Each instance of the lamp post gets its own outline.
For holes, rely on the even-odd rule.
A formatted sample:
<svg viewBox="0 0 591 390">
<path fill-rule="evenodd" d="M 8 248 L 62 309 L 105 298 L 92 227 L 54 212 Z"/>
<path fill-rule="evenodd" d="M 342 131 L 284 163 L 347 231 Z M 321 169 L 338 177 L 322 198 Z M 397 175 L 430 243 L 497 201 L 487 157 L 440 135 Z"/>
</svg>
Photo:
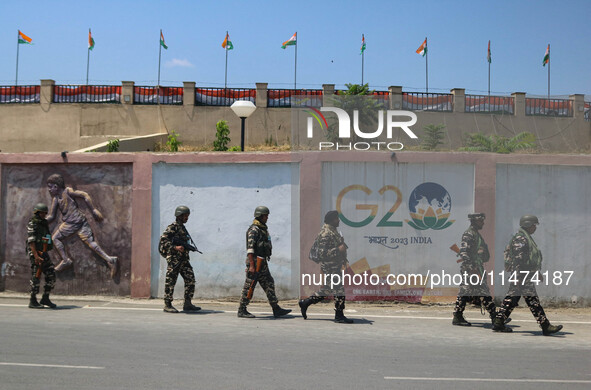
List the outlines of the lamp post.
<svg viewBox="0 0 591 390">
<path fill-rule="evenodd" d="M 256 107 L 251 101 L 243 100 L 236 100 L 231 106 L 231 108 L 236 115 L 241 118 L 241 151 L 244 151 L 245 125 L 246 118 L 250 116 L 256 109 Z"/>
</svg>

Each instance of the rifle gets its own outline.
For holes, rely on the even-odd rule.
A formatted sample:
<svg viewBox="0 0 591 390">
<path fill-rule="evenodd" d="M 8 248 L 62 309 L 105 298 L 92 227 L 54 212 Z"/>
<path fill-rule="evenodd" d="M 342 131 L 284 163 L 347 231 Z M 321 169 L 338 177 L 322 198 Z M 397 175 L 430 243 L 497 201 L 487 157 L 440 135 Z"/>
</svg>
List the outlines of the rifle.
<svg viewBox="0 0 591 390">
<path fill-rule="evenodd" d="M 257 255 L 256 262 L 256 267 L 254 275 L 250 286 L 247 295 L 247 299 L 251 300 L 254 292 L 254 289 L 258 280 L 259 275 L 262 264 L 262 262 L 263 258 L 258 256 Z"/>
<path fill-rule="evenodd" d="M 338 232 L 341 237 L 341 244 L 344 245 L 346 250 L 349 248 L 347 244 L 345 243 L 344 238 L 344 237 L 341 231 Z M 349 265 L 349 262 L 347 258 L 345 258 L 345 261 L 343 265 L 345 270 L 346 270 Z"/>
<path fill-rule="evenodd" d="M 49 240 L 51 240 L 46 237 L 42 238 L 43 245 L 43 249 L 42 251 L 38 251 L 37 253 L 40 258 L 47 252 Z M 38 279 L 40 278 L 42 271 L 42 267 L 41 267 L 43 260 L 42 260 L 41 264 L 38 264 L 38 268 L 35 275 L 35 278 Z"/>
<path fill-rule="evenodd" d="M 201 254 L 204 254 L 200 251 L 199 251 L 195 244 L 190 236 L 188 236 L 190 243 L 188 240 L 186 241 L 177 236 L 175 236 L 172 241 L 173 246 L 181 246 L 185 248 L 185 250 L 190 251 L 197 252 Z"/>
<path fill-rule="evenodd" d="M 459 256 L 460 252 L 460 248 L 455 243 L 449 248 Z M 463 261 L 462 257 L 455 262 L 459 263 Z"/>
</svg>

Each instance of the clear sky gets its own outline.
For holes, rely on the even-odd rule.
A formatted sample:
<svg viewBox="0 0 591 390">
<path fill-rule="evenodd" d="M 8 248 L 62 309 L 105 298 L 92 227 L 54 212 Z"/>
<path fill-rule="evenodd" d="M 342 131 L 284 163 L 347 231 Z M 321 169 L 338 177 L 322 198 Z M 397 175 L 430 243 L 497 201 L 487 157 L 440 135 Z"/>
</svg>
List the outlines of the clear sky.
<svg viewBox="0 0 591 390">
<path fill-rule="evenodd" d="M 163 31 L 168 50 L 162 50 L 161 85 L 182 85 L 182 81 L 196 81 L 198 86 L 220 87 L 224 85 L 225 52 L 221 45 L 227 29 L 234 47 L 228 56 L 228 86 L 253 89 L 256 82 L 268 82 L 270 88 L 294 88 L 294 46 L 281 50 L 281 43 L 298 31 L 297 70 L 298 88 L 319 88 L 327 82 L 342 88 L 344 83 L 361 83 L 361 35 L 365 34 L 366 41 L 364 81 L 376 90 L 386 90 L 389 85 L 401 85 L 407 91 L 425 91 L 425 59 L 414 52 L 428 36 L 429 92 L 447 92 L 453 88 L 465 88 L 468 94 L 487 94 L 487 42 L 491 40 L 491 93 L 501 95 L 519 92 L 542 96 L 547 94 L 548 69 L 541 64 L 547 45 L 551 44 L 551 95 L 563 96 L 576 93 L 586 94 L 586 100 L 591 100 L 591 0 L 485 1 L 371 1 L 307 1 L 157 1 L 153 0 L 49 1 L 28 0 L 24 2 L 0 1 L 0 85 L 14 85 L 18 28 L 32 38 L 35 45 L 20 45 L 19 64 L 19 84 L 39 84 L 39 79 L 53 79 L 59 84 L 85 84 L 88 28 L 91 28 L 96 45 L 90 56 L 90 84 L 119 84 L 123 80 L 135 81 L 137 85 L 156 85 L 158 71 L 159 29 Z"/>
</svg>

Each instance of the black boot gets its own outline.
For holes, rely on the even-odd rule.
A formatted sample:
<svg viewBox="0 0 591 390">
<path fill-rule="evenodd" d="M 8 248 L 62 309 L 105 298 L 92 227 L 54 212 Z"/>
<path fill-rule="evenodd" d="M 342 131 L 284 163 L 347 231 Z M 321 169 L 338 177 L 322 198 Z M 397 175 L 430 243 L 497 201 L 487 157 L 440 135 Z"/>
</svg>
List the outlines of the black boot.
<svg viewBox="0 0 591 390">
<path fill-rule="evenodd" d="M 496 332 L 501 332 L 508 333 L 512 332 L 512 329 L 506 326 L 505 327 L 505 322 L 503 318 L 501 317 L 496 317 L 493 321 L 493 326 L 492 330 Z"/>
<path fill-rule="evenodd" d="M 299 304 L 301 311 L 302 317 L 305 319 L 307 319 L 307 310 L 309 306 L 313 304 L 312 300 L 311 298 L 307 298 L 303 300 L 301 300 L 300 299 Z"/>
<path fill-rule="evenodd" d="M 452 325 L 461 326 L 471 326 L 471 323 L 465 320 L 464 316 L 463 318 L 463 313 L 458 311 L 459 312 L 455 312 L 453 316 Z"/>
<path fill-rule="evenodd" d="M 540 325 L 542 329 L 543 333 L 543 335 L 547 336 L 560 331 L 563 327 L 562 325 L 551 325 L 549 321 L 550 320 L 545 319 L 547 320 Z"/>
<path fill-rule="evenodd" d="M 238 310 L 237 316 L 240 318 L 255 318 L 255 316 L 247 311 L 245 304 L 244 306 L 241 305 Z"/>
<path fill-rule="evenodd" d="M 497 310 L 493 310 L 490 314 L 491 323 L 494 327 L 494 320 L 497 316 L 498 315 L 498 311 Z M 504 320 L 504 324 L 507 324 L 513 320 L 509 317 L 508 317 Z"/>
<path fill-rule="evenodd" d="M 185 299 L 184 305 L 183 307 L 183 311 L 188 312 L 195 312 L 201 310 L 201 307 L 194 306 L 191 301 L 191 299 Z"/>
<path fill-rule="evenodd" d="M 29 305 L 29 308 L 38 309 L 44 308 L 43 307 L 43 306 L 37 302 L 36 294 L 31 294 Z"/>
<path fill-rule="evenodd" d="M 277 304 L 273 305 L 272 304 L 273 314 L 275 318 L 276 318 L 287 315 L 288 314 L 293 310 L 289 309 L 284 309 L 282 308 Z"/>
<path fill-rule="evenodd" d="M 342 310 L 336 310 L 335 313 L 335 317 L 334 322 L 337 323 L 345 323 L 350 324 L 354 322 L 353 320 L 348 318 L 344 315 Z"/>
<path fill-rule="evenodd" d="M 172 306 L 172 301 L 168 300 L 164 300 L 165 304 L 163 311 L 169 313 L 178 313 L 178 310 Z"/>
<path fill-rule="evenodd" d="M 41 305 L 44 305 L 49 307 L 53 309 L 57 307 L 57 305 L 56 305 L 50 301 L 49 297 L 49 293 L 44 293 L 40 302 Z"/>
</svg>

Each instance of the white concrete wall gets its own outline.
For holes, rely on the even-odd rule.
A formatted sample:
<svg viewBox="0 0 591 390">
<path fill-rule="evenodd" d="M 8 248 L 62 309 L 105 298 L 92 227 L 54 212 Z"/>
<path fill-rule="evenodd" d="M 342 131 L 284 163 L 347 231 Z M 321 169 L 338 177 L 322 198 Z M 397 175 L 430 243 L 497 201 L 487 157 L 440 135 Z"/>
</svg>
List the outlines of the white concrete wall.
<svg viewBox="0 0 591 390">
<path fill-rule="evenodd" d="M 588 218 L 591 211 L 591 167 L 585 166 L 521 165 L 514 164 L 497 164 L 496 183 L 496 194 L 495 269 L 496 273 L 503 271 L 503 250 L 511 238 L 518 230 L 520 217 L 525 214 L 533 214 L 539 218 L 540 223 L 533 237 L 543 254 L 542 271 L 563 272 L 562 284 L 550 278 L 537 288 L 540 297 L 552 297 L 560 301 L 569 301 L 573 295 L 580 297 L 591 297 L 591 286 L 588 282 L 591 271 L 591 248 L 589 223 Z M 564 271 L 574 271 L 567 287 Z M 496 295 L 503 295 L 508 289 L 504 285 Z M 496 285 L 502 281 L 497 277 Z"/>
<path fill-rule="evenodd" d="M 269 207 L 270 213 L 268 224 L 273 244 L 273 254 L 269 267 L 275 280 L 277 296 L 281 299 L 297 297 L 297 285 L 292 282 L 292 275 L 299 271 L 299 262 L 292 259 L 292 233 L 297 235 L 298 229 L 292 230 L 292 190 L 298 191 L 292 184 L 292 169 L 298 170 L 297 165 L 286 163 L 202 164 L 172 164 L 160 163 L 153 165 L 152 220 L 152 273 L 151 296 L 163 297 L 166 268 L 166 261 L 158 254 L 158 244 L 160 235 L 168 225 L 174 221 L 174 209 L 180 205 L 187 205 L 192 211 L 186 227 L 203 254 L 191 253 L 191 263 L 195 271 L 197 284 L 195 297 L 218 297 L 239 296 L 245 279 L 246 231 L 252 222 L 254 210 L 259 204 Z M 175 299 L 183 296 L 183 284 L 180 277 L 174 292 Z M 255 292 L 255 298 L 266 299 L 259 286 Z"/>
</svg>

